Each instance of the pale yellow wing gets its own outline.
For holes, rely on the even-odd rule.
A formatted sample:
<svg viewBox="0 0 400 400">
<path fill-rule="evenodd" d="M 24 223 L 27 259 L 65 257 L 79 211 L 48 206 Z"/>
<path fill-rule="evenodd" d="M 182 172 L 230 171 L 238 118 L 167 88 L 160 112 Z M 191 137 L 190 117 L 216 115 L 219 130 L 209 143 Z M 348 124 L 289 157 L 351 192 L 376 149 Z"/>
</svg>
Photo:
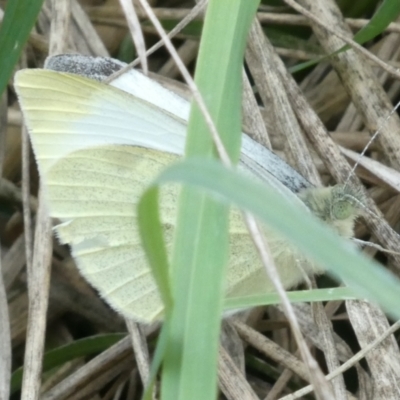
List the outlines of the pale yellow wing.
<svg viewBox="0 0 400 400">
<path fill-rule="evenodd" d="M 156 149 L 176 154 L 183 154 L 186 126 L 186 122 L 166 112 L 162 112 L 156 107 L 113 87 L 80 76 L 44 70 L 22 70 L 15 75 L 15 86 L 41 173 L 57 161 L 74 151 L 104 145 L 130 145 Z"/>
<path fill-rule="evenodd" d="M 71 245 L 73 255 L 82 274 L 101 294 L 113 307 L 124 315 L 140 321 L 153 321 L 162 315 L 162 306 L 155 282 L 146 261 L 140 242 L 136 221 L 136 207 L 139 196 L 145 187 L 164 167 L 175 159 L 175 155 L 133 146 L 111 145 L 77 151 L 65 157 L 53 166 L 45 177 L 48 197 L 53 216 L 64 222 L 56 228 L 61 242 Z M 176 191 L 173 187 L 164 187 L 162 191 L 163 207 L 163 221 L 169 224 L 174 223 Z M 165 234 L 167 243 L 171 243 L 172 230 L 166 230 Z"/>
<path fill-rule="evenodd" d="M 59 219 L 62 223 L 55 228 L 62 243 L 70 245 L 80 271 L 85 277 L 115 309 L 125 315 L 140 321 L 153 321 L 161 316 L 162 310 L 160 299 L 140 245 L 136 223 L 136 203 L 143 189 L 160 170 L 175 159 L 176 155 L 139 146 L 145 142 L 147 147 L 163 146 L 176 153 L 182 152 L 185 130 L 184 122 L 165 113 L 160 115 L 154 107 L 118 90 L 81 77 L 39 70 L 31 71 L 26 70 L 18 73 L 15 82 L 43 182 L 52 217 Z M 164 222 L 173 219 L 177 189 L 163 188 Z M 172 231 L 166 230 L 166 235 L 171 237 Z"/>
<path fill-rule="evenodd" d="M 162 317 L 162 305 L 151 273 L 140 245 L 136 222 L 136 204 L 145 187 L 165 166 L 174 161 L 183 150 L 185 131 L 185 121 L 115 88 L 77 76 L 40 70 L 17 73 L 15 84 L 30 135 L 52 215 L 62 222 L 55 228 L 61 241 L 70 245 L 80 271 L 111 305 L 124 315 L 139 321 L 149 322 Z M 263 269 L 239 211 L 232 211 L 230 230 L 231 255 L 229 262 L 226 293 L 230 297 L 265 293 L 273 288 Z M 298 266 L 304 260 L 283 241 L 267 232 L 274 255 L 286 287 L 297 284 L 304 276 Z M 170 186 L 162 189 L 162 212 L 166 241 L 170 247 L 174 229 L 177 188 Z"/>
</svg>

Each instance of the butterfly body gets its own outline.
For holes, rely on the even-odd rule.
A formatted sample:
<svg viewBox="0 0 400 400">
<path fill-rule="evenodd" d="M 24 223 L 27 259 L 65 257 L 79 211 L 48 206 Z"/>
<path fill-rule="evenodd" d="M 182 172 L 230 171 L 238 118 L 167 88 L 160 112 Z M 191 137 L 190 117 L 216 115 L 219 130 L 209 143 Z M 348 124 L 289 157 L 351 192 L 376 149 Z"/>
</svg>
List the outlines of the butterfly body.
<svg viewBox="0 0 400 400">
<path fill-rule="evenodd" d="M 23 70 L 16 75 L 16 87 L 33 146 L 51 215 L 62 222 L 55 228 L 60 241 L 71 246 L 72 253 L 82 274 L 117 311 L 137 321 L 148 322 L 162 318 L 163 306 L 141 245 L 136 222 L 136 204 L 143 190 L 161 170 L 178 159 L 183 153 L 186 127 L 184 102 L 179 104 L 176 112 L 171 104 L 169 111 L 110 86 L 79 76 L 42 70 Z M 240 211 L 233 209 L 230 215 L 230 255 L 226 284 L 226 296 L 231 297 L 265 293 L 274 289 L 266 274 L 245 225 Z M 271 251 L 285 287 L 291 287 L 304 280 L 304 275 L 323 271 L 311 262 L 284 239 L 265 228 Z M 244 137 L 240 167 L 255 179 L 269 179 L 280 190 L 304 206 L 300 199 L 262 168 L 264 151 Z M 178 185 L 166 185 L 161 192 L 161 213 L 167 247 L 171 247 L 174 233 Z M 315 214 L 322 212 L 321 199 L 326 203 L 338 189 L 327 188 L 318 193 L 304 188 L 308 183 L 296 177 L 299 190 L 305 190 L 304 201 Z M 354 213 L 347 218 L 352 226 Z M 347 237 L 353 232 L 346 232 Z"/>
<path fill-rule="evenodd" d="M 316 216 L 325 222 L 334 229 L 342 236 L 349 238 L 353 236 L 354 219 L 361 214 L 363 206 L 365 202 L 363 193 L 357 190 L 354 190 L 351 186 L 338 184 L 333 187 L 305 189 L 300 192 L 299 196 L 302 200 L 313 213 Z"/>
</svg>

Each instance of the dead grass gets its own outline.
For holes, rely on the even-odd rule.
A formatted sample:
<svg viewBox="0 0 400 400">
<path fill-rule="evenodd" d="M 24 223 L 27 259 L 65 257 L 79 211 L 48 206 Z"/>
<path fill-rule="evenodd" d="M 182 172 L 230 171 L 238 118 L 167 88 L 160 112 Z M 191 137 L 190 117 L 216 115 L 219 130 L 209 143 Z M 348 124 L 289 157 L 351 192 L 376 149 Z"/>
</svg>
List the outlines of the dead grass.
<svg viewBox="0 0 400 400">
<path fill-rule="evenodd" d="M 346 180 L 351 168 L 339 145 L 358 152 L 363 149 L 371 134 L 380 128 L 380 135 L 366 154 L 380 164 L 366 165 L 355 171 L 370 195 L 368 206 L 374 213 L 381 216 L 378 220 L 360 221 L 355 233 L 364 240 L 377 241 L 387 248 L 398 250 L 399 240 L 391 229 L 399 227 L 399 185 L 396 171 L 380 169 L 381 163 L 398 170 L 400 163 L 400 121 L 397 114 L 388 119 L 393 103 L 399 99 L 400 84 L 392 75 L 377 67 L 356 50 L 340 54 L 310 70 L 291 76 L 284 65 L 289 66 L 316 54 L 330 53 L 344 45 L 342 41 L 313 22 L 314 34 L 302 42 L 311 46 L 303 50 L 297 42 L 291 47 L 274 46 L 264 34 L 260 23 L 254 22 L 250 35 L 246 58 L 249 81 L 245 80 L 244 129 L 265 145 L 269 145 L 312 182 L 325 185 Z M 130 325 L 130 331 L 137 340 L 136 356 L 142 360 L 136 364 L 128 337 L 95 356 L 78 357 L 40 376 L 40 361 L 43 351 L 72 343 L 78 339 L 104 333 L 126 332 L 124 321 L 107 306 L 80 276 L 66 248 L 60 246 L 50 237 L 50 227 L 37 201 L 38 179 L 33 158 L 26 145 L 26 137 L 21 135 L 22 119 L 11 84 L 7 108 L 2 104 L 1 111 L 8 116 L 1 193 L 2 212 L 1 217 L 2 269 L 10 316 L 0 310 L 0 326 L 6 327 L 8 317 L 11 329 L 13 371 L 23 364 L 24 350 L 31 354 L 25 361 L 24 385 L 29 388 L 23 398 L 64 399 L 139 399 L 141 392 L 140 376 L 146 378 L 146 336 L 152 352 L 157 326 L 143 331 Z M 304 304 L 295 308 L 303 334 L 324 371 L 333 372 L 358 351 L 374 342 L 374 347 L 344 375 L 340 374 L 333 380 L 335 399 L 399 399 L 400 357 L 397 340 L 391 335 L 380 342 L 391 325 L 377 306 L 361 301 L 349 301 L 344 304 L 337 302 L 313 306 Z M 292 399 L 288 394 L 306 385 L 308 380 L 305 366 L 299 358 L 287 323 L 278 307 L 254 310 L 243 320 L 224 324 L 223 342 L 228 351 L 221 350 L 219 368 L 221 398 L 240 399 Z M 53 14 L 47 1 L 38 20 L 37 30 L 32 33 L 18 68 L 41 67 L 48 53 L 73 52 L 97 56 L 112 56 L 132 59 L 132 49 L 127 38 L 127 24 L 117 0 L 88 1 L 71 2 L 71 11 L 61 1 Z M 390 65 L 399 66 L 400 45 L 399 24 L 394 22 L 388 31 L 365 47 Z M 324 1 L 305 0 L 301 3 L 321 21 L 328 21 L 331 28 L 349 37 L 351 27 L 365 25 L 365 20 L 350 20 L 348 27 Z M 261 12 L 258 20 L 269 25 L 275 20 L 290 33 L 291 24 L 307 35 L 308 17 L 289 15 L 287 7 L 279 13 Z M 165 50 L 161 49 L 148 58 L 149 70 L 171 79 L 179 79 L 179 73 Z M 197 35 L 182 31 L 174 42 L 185 64 L 192 70 L 198 47 Z M 155 14 L 161 19 L 183 19 L 192 2 L 159 0 Z M 158 37 L 139 11 L 148 48 L 156 42 Z M 373 250 L 369 251 L 398 275 L 400 263 Z M 29 172 L 29 180 L 22 173 L 23 167 Z M 45 350 L 40 345 L 45 334 Z M 12 398 L 20 398 L 17 391 Z M 0 303 L 5 295 L 0 293 Z"/>
</svg>

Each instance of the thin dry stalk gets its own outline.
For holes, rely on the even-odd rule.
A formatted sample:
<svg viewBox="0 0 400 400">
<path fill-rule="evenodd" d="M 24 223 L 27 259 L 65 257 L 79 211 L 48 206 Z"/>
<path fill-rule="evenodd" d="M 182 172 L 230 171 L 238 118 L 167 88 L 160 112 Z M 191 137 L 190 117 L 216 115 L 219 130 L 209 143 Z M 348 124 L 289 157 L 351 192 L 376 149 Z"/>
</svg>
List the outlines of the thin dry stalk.
<svg viewBox="0 0 400 400">
<path fill-rule="evenodd" d="M 333 335 L 332 325 L 329 320 L 325 311 L 323 304 L 318 302 L 312 304 L 313 308 L 314 321 L 319 330 L 325 358 L 329 372 L 332 372 L 340 367 L 339 359 Z M 346 390 L 343 375 L 338 375 L 332 382 L 334 394 L 336 400 L 347 400 Z"/>
<path fill-rule="evenodd" d="M 1 260 L 2 251 L 0 251 L 0 398 L 5 400 L 9 398 L 10 392 L 11 362 L 12 364 L 12 350 L 10 328 L 10 320 L 8 306 L 6 287 L 3 271 L 3 264 Z M 6 135 L 7 125 L 7 94 L 5 91 L 1 98 L 0 105 L 0 178 L 2 177 L 5 152 Z"/>
<path fill-rule="evenodd" d="M 365 354 L 374 383 L 374 394 L 375 398 L 390 399 L 395 399 L 399 398 L 400 392 L 400 365 L 399 348 L 393 335 L 388 337 L 372 350 Z M 382 311 L 377 307 L 369 303 L 361 301 L 347 301 L 346 306 L 350 320 L 357 336 L 358 341 L 362 349 L 372 342 L 386 333 L 390 327 L 386 317 Z"/>
<path fill-rule="evenodd" d="M 108 51 L 104 45 L 97 32 L 93 26 L 90 20 L 81 6 L 76 0 L 71 0 L 71 6 L 73 21 L 72 31 L 73 43 L 73 49 L 82 54 L 90 54 L 96 56 L 108 57 L 109 55 Z"/>
<path fill-rule="evenodd" d="M 32 266 L 32 270 L 28 272 L 28 280 L 29 308 L 27 334 L 24 361 L 24 369 L 21 399 L 26 400 L 35 400 L 39 398 L 41 380 L 42 362 L 44 350 L 44 342 L 46 327 L 46 316 L 48 305 L 48 298 L 50 279 L 50 269 L 51 263 L 52 241 L 51 223 L 48 216 L 48 209 L 41 190 L 39 196 L 39 206 L 37 216 Z"/>
<path fill-rule="evenodd" d="M 50 281 L 50 273 L 52 249 L 52 224 L 48 215 L 48 209 L 44 195 L 43 188 L 39 190 L 39 205 L 37 216 L 33 254 L 31 269 L 28 269 L 28 287 L 29 309 L 27 331 L 27 337 L 24 361 L 24 369 L 21 399 L 26 400 L 31 399 L 33 400 L 39 397 L 41 381 L 42 361 L 44 352 L 44 348 L 46 325 L 46 316 L 48 304 Z M 50 36 L 50 48 L 58 53 L 64 51 L 65 41 L 67 35 L 69 16 L 69 5 L 60 5 L 59 2 L 53 1 L 53 12 L 52 23 L 57 24 L 56 28 L 51 28 L 52 36 Z"/>
<path fill-rule="evenodd" d="M 186 26 L 197 17 L 200 13 L 202 13 L 207 3 L 207 0 L 200 0 L 196 5 L 169 33 L 167 36 L 170 40 L 176 35 Z M 109 82 L 123 74 L 125 71 L 138 65 L 140 61 L 138 57 L 137 59 L 132 62 L 125 67 L 115 73 L 106 80 L 105 79 L 105 83 Z M 146 51 L 146 56 L 149 56 L 159 49 L 164 46 L 164 40 L 162 39 Z M 182 73 L 179 68 L 178 69 L 180 73 Z"/>
<path fill-rule="evenodd" d="M 10 288 L 19 274 L 26 263 L 26 257 L 24 251 L 25 247 L 26 249 L 24 236 L 22 233 L 14 242 L 10 249 L 7 252 L 2 259 L 2 269 L 4 282 L 6 289 Z"/>
<path fill-rule="evenodd" d="M 145 43 L 143 34 L 141 26 L 135 9 L 131 0 L 120 0 L 120 3 L 125 15 L 126 20 L 128 24 L 129 29 L 139 57 L 142 68 L 145 74 L 149 73 L 148 72 L 148 65 L 147 61 Z"/>
<path fill-rule="evenodd" d="M 225 349 L 221 345 L 219 349 L 218 366 L 218 370 L 219 384 L 220 388 L 227 398 L 229 400 L 239 400 L 243 399 L 254 400 L 259 400 L 258 396 L 256 395 L 243 374 L 237 367 Z"/>
<path fill-rule="evenodd" d="M 22 139 L 21 143 L 22 173 L 22 196 L 23 210 L 24 232 L 25 259 L 20 261 L 25 261 L 26 263 L 27 270 L 31 270 L 33 257 L 33 237 L 32 218 L 31 211 L 30 180 L 29 164 L 30 158 L 30 153 L 29 155 L 30 148 L 28 134 L 25 126 L 22 126 L 21 133 Z M 24 262 L 15 264 L 21 268 L 13 268 L 14 272 L 14 278 L 18 275 L 17 271 L 23 267 Z M 35 211 L 37 208 L 37 199 L 35 199 Z M 18 241 L 12 246 L 14 247 Z M 10 279 L 11 282 L 14 279 Z"/>
<path fill-rule="evenodd" d="M 293 14 L 270 12 L 263 12 L 261 11 L 257 13 L 257 20 L 263 24 L 272 24 L 302 26 L 310 26 L 310 20 L 306 16 Z M 124 17 L 122 12 L 114 7 L 103 6 L 99 7 L 86 7 L 87 12 L 91 19 L 100 23 L 107 23 L 107 20 L 112 19 L 119 19 L 123 20 Z M 159 7 L 152 9 L 159 20 L 167 19 L 183 19 L 190 13 L 190 9 L 184 8 L 176 8 L 172 9 L 168 8 Z M 351 28 L 356 29 L 362 28 L 370 22 L 368 19 L 354 18 L 346 18 L 345 21 Z M 400 33 L 400 24 L 396 22 L 392 22 L 387 27 L 384 32 L 393 32 Z M 147 20 L 147 14 L 138 8 L 137 13 L 140 19 Z M 199 14 L 196 20 L 202 20 L 204 16 L 203 14 Z"/>
<path fill-rule="evenodd" d="M 260 109 L 258 105 L 252 90 L 251 85 L 245 71 L 243 71 L 242 76 L 243 88 L 242 111 L 243 119 L 243 123 L 245 131 L 249 133 L 253 139 L 260 143 L 269 149 L 272 149 L 271 141 L 269 134 Z"/>
<path fill-rule="evenodd" d="M 316 185 L 321 185 L 320 178 L 312 161 L 310 153 L 301 131 L 301 128 L 293 111 L 285 89 L 278 71 L 274 65 L 271 52 L 273 51 L 272 46 L 267 46 L 266 42 L 266 38 L 259 23 L 254 20 L 249 33 L 249 45 L 246 51 L 246 60 L 257 86 L 264 105 L 268 107 L 271 121 L 274 121 L 273 131 L 286 138 L 285 142 L 290 154 L 290 158 L 294 160 L 297 170 L 306 178 Z"/>
<path fill-rule="evenodd" d="M 144 387 L 146 387 L 149 381 L 150 369 L 150 358 L 146 338 L 144 334 L 140 325 L 132 320 L 126 319 L 125 321 L 129 331 L 132 343 L 132 347 L 134 352 L 136 361 L 138 368 L 142 381 Z"/>
<path fill-rule="evenodd" d="M 84 395 L 88 395 L 88 392 L 92 394 L 97 391 L 121 372 L 125 370 L 129 366 L 133 366 L 131 343 L 130 338 L 127 337 L 105 351 L 93 359 L 61 382 L 46 393 L 42 395 L 41 400 L 61 400 L 73 395 L 76 399 L 81 398 L 76 394 L 77 390 L 81 390 L 85 391 Z"/>
<path fill-rule="evenodd" d="M 52 6 L 53 8 L 51 25 L 50 32 L 51 41 L 50 42 L 49 54 L 55 55 L 63 53 L 65 50 L 65 44 L 67 41 L 69 30 L 70 19 L 71 13 L 71 2 L 68 0 L 63 0 L 61 1 L 52 1 Z"/>
<path fill-rule="evenodd" d="M 331 379 L 344 372 L 357 363 L 364 357 L 373 349 L 377 347 L 380 343 L 386 339 L 396 331 L 400 328 L 400 322 L 396 322 L 392 327 L 384 332 L 381 336 L 377 338 L 371 343 L 362 350 L 355 355 L 345 363 L 337 370 L 327 375 L 327 379 Z M 312 386 L 310 385 L 290 395 L 281 398 L 280 400 L 292 400 L 300 398 L 305 395 L 312 392 L 313 390 Z"/>
</svg>

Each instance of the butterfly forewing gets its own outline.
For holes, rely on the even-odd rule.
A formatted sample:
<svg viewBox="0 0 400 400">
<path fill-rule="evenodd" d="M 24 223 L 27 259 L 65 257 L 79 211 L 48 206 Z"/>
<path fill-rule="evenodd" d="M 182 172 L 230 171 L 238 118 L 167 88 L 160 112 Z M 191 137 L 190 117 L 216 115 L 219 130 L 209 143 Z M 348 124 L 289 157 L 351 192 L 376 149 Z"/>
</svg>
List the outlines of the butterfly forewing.
<svg viewBox="0 0 400 400">
<path fill-rule="evenodd" d="M 117 311 L 135 320 L 148 322 L 161 318 L 163 309 L 156 285 L 142 250 L 136 222 L 136 205 L 144 189 L 162 169 L 176 160 L 183 152 L 186 124 L 179 117 L 120 90 L 83 77 L 42 70 L 25 70 L 17 73 L 15 84 L 32 142 L 52 216 L 62 222 L 55 228 L 62 243 L 69 244 L 80 271 L 86 278 Z M 232 210 L 230 220 L 230 239 L 231 251 L 228 268 L 226 289 L 228 297 L 262 294 L 272 290 L 272 285 L 265 272 L 239 211 Z M 305 259 L 282 239 L 265 229 L 276 262 L 286 287 L 299 283 L 304 277 L 303 268 L 308 272 L 315 270 Z M 161 188 L 161 214 L 165 229 L 164 234 L 168 249 L 172 246 L 176 212 L 177 187 L 172 185 Z M 260 150 L 255 167 L 258 172 L 254 175 L 253 168 L 247 168 L 255 179 L 268 179 L 268 171 L 262 165 L 264 152 Z M 282 186 L 281 190 L 299 200 L 286 188 Z"/>
</svg>

